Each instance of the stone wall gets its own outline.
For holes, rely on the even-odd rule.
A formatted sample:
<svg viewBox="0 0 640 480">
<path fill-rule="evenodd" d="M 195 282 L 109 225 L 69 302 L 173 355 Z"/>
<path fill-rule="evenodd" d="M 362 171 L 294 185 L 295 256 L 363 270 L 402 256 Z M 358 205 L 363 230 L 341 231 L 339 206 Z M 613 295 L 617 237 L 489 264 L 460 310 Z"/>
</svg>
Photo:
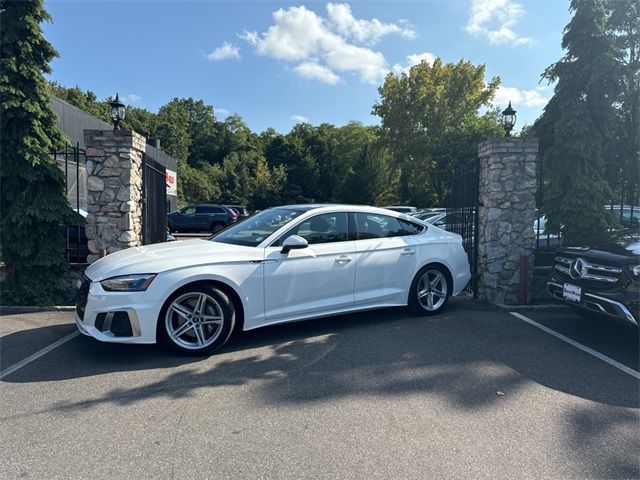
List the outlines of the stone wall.
<svg viewBox="0 0 640 480">
<path fill-rule="evenodd" d="M 535 197 L 537 189 L 536 171 L 538 147 L 538 140 L 534 138 L 501 138 L 488 140 L 479 144 L 480 175 L 478 220 L 479 226 L 478 261 L 478 297 L 491 303 L 514 305 L 519 303 L 520 283 L 519 261 L 520 255 L 526 255 L 528 264 L 528 285 L 531 285 L 534 261 L 535 235 L 533 225 L 536 217 L 535 206 Z"/>
<path fill-rule="evenodd" d="M 142 244 L 142 177 L 143 159 L 146 147 L 146 142 L 144 137 L 132 131 L 122 130 L 84 130 L 84 141 L 86 148 L 87 165 L 88 215 L 86 219 L 86 231 L 89 253 L 87 260 L 90 264 L 98 259 L 101 251 L 110 253 Z"/>
</svg>

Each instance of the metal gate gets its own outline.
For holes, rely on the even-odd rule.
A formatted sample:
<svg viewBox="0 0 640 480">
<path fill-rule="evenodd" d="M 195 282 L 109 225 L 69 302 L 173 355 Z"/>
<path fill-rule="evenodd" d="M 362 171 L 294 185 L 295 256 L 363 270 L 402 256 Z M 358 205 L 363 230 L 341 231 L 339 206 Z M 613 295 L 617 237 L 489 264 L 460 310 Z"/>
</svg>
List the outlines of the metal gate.
<svg viewBox="0 0 640 480">
<path fill-rule="evenodd" d="M 75 146 L 66 145 L 64 150 L 52 152 L 52 157 L 64 174 L 65 180 L 65 193 L 68 205 L 79 214 L 77 223 L 70 225 L 60 225 L 59 229 L 65 240 L 65 258 L 70 263 L 85 263 L 88 254 L 87 243 L 82 217 L 87 217 L 87 183 L 86 154 L 77 142 Z"/>
<path fill-rule="evenodd" d="M 166 175 L 166 168 L 162 165 L 144 154 L 143 161 L 142 184 L 143 210 L 142 235 L 144 245 L 165 242 L 167 237 Z"/>
<path fill-rule="evenodd" d="M 445 230 L 461 235 L 463 239 L 463 246 L 468 255 L 471 272 L 471 280 L 468 287 L 472 292 L 475 299 L 477 295 L 478 265 L 478 236 L 479 232 L 478 221 L 479 189 L 479 159 L 475 158 L 464 163 L 456 169 L 449 180 L 446 201 L 446 207 Z"/>
</svg>

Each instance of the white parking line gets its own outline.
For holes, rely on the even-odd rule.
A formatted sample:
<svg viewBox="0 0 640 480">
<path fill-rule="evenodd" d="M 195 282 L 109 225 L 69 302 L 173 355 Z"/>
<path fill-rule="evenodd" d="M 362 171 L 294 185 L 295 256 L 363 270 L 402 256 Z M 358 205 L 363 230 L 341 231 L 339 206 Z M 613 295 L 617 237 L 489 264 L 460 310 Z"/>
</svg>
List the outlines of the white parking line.
<svg viewBox="0 0 640 480">
<path fill-rule="evenodd" d="M 11 374 L 46 354 L 56 348 L 80 334 L 77 330 L 60 339 L 39 351 L 13 365 L 10 367 L 0 372 L 0 380 Z"/>
<path fill-rule="evenodd" d="M 558 338 L 583 351 L 597 358 L 622 371 L 640 380 L 640 372 L 634 370 L 610 358 L 605 355 L 575 341 L 547 327 L 532 320 L 527 317 L 516 312 L 509 312 L 514 316 L 527 323 Z"/>
</svg>

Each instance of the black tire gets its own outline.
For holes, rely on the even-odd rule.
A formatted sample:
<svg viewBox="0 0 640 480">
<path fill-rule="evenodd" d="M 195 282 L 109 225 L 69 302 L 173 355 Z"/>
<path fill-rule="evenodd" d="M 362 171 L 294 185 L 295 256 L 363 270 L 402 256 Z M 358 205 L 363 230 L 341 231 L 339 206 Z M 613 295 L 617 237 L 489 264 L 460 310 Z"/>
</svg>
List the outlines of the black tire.
<svg viewBox="0 0 640 480">
<path fill-rule="evenodd" d="M 159 315 L 157 325 L 157 336 L 159 341 L 169 349 L 182 354 L 196 356 L 203 356 L 210 355 L 225 344 L 233 332 L 236 321 L 236 310 L 233 301 L 221 290 L 205 284 L 200 284 L 178 290 L 166 301 Z M 196 313 L 200 299 L 204 299 L 200 312 Z M 191 316 L 186 314 L 191 310 Z M 219 321 L 212 320 L 221 317 Z"/>
<path fill-rule="evenodd" d="M 222 223 L 213 223 L 210 229 L 211 233 L 216 233 L 223 229 L 226 225 Z"/>
<path fill-rule="evenodd" d="M 452 286 L 449 279 L 449 275 L 445 268 L 439 265 L 430 265 L 425 266 L 420 269 L 414 278 L 411 285 L 409 294 L 408 307 L 413 313 L 423 316 L 430 316 L 435 315 L 442 311 L 446 306 L 451 293 Z M 425 278 L 429 280 L 429 285 L 425 285 Z M 429 297 L 431 301 L 429 304 Z"/>
</svg>

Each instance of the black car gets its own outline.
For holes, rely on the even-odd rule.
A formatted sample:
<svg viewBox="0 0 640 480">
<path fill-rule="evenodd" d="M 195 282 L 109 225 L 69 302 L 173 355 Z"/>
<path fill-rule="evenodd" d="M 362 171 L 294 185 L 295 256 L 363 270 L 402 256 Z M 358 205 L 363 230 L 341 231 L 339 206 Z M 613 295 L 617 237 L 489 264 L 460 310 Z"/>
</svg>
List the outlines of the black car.
<svg viewBox="0 0 640 480">
<path fill-rule="evenodd" d="M 217 232 L 238 220 L 238 214 L 233 210 L 223 205 L 205 204 L 199 204 L 197 205 L 189 205 L 172 213 L 167 216 L 167 223 L 169 232 L 183 232 L 194 231 L 199 232 L 203 231 L 212 232 Z"/>
<path fill-rule="evenodd" d="M 606 240 L 594 240 L 585 246 L 575 247 L 562 247 L 556 253 L 554 266 L 547 285 L 547 290 L 550 295 L 568 304 L 580 313 L 585 314 L 619 318 L 637 325 L 639 324 L 640 296 L 640 232 L 625 230 L 616 233 Z"/>
</svg>

